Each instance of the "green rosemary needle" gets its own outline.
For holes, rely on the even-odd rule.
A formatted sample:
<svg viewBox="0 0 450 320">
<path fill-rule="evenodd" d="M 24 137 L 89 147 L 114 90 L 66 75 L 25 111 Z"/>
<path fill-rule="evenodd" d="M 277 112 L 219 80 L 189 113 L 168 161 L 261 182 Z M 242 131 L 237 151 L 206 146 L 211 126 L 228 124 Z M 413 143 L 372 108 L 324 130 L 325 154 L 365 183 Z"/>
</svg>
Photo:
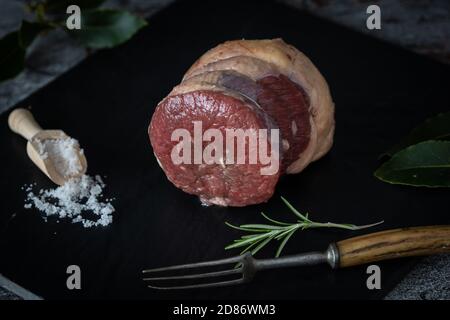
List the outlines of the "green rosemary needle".
<svg viewBox="0 0 450 320">
<path fill-rule="evenodd" d="M 310 220 L 307 213 L 303 215 L 288 202 L 285 198 L 281 197 L 282 200 L 285 204 L 297 217 L 297 221 L 293 223 L 282 222 L 271 218 L 262 212 L 261 215 L 272 224 L 246 224 L 238 226 L 235 226 L 225 221 L 226 225 L 232 228 L 249 233 L 236 240 L 231 244 L 225 247 L 225 249 L 244 248 L 240 254 L 250 252 L 254 255 L 272 240 L 277 240 L 281 242 L 276 252 L 275 257 L 279 257 L 286 244 L 295 232 L 300 229 L 303 230 L 313 228 L 338 228 L 352 230 L 359 230 L 375 226 L 384 222 L 382 221 L 372 224 L 359 226 L 352 224 L 342 224 L 327 222 L 325 223 L 317 222 Z"/>
</svg>

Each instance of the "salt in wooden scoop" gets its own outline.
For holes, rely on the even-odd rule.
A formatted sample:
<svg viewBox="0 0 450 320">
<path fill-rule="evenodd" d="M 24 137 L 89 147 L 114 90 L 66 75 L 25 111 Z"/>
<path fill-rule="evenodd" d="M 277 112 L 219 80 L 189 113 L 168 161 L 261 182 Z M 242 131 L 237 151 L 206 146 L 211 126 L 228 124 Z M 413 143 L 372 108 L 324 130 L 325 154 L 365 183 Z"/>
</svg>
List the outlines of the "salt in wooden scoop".
<svg viewBox="0 0 450 320">
<path fill-rule="evenodd" d="M 27 147 L 27 153 L 29 157 L 39 168 L 43 172 L 54 182 L 60 186 L 70 179 L 79 177 L 85 173 L 87 168 L 87 162 L 84 153 L 80 148 L 77 141 L 71 138 L 61 130 L 43 130 L 36 121 L 30 111 L 22 108 L 18 108 L 11 112 L 8 119 L 8 123 L 11 130 L 28 140 Z"/>
</svg>

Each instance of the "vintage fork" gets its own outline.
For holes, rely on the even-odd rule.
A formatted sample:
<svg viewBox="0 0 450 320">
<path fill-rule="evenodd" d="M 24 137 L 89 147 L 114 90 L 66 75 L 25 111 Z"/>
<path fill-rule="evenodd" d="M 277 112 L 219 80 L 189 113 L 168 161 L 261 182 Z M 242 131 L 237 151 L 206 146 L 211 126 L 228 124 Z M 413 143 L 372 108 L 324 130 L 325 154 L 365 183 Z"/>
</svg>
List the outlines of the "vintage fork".
<svg viewBox="0 0 450 320">
<path fill-rule="evenodd" d="M 145 270 L 142 273 L 146 276 L 142 279 L 149 283 L 148 287 L 156 289 L 191 289 L 235 285 L 251 281 L 256 272 L 261 270 L 287 267 L 315 265 L 327 263 L 333 268 L 347 267 L 396 258 L 412 256 L 428 255 L 446 252 L 450 252 L 450 224 L 440 226 L 428 226 L 396 229 L 373 233 L 348 239 L 330 244 L 326 252 L 312 252 L 271 259 L 256 259 L 249 253 L 239 256 L 212 261 Z M 176 271 L 188 272 L 194 269 L 209 267 L 221 267 L 230 265 L 229 269 L 224 270 L 193 274 L 174 275 L 170 276 L 157 274 Z M 192 280 L 198 282 L 190 285 L 175 285 L 163 286 L 153 284 L 165 281 L 179 281 Z M 198 283 L 199 280 L 206 280 L 235 275 L 239 276 L 235 279 L 203 283 Z"/>
</svg>

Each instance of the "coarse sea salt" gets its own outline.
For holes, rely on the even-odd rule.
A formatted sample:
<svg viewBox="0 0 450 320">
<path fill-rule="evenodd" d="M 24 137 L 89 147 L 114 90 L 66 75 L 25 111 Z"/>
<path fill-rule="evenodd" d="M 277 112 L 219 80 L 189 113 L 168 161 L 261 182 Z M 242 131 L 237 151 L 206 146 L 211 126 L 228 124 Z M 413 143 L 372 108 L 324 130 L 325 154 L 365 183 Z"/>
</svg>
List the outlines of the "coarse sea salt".
<svg viewBox="0 0 450 320">
<path fill-rule="evenodd" d="M 83 154 L 83 150 L 79 148 L 79 144 L 77 140 L 69 137 L 65 138 L 53 139 L 46 139 L 42 141 L 38 140 L 36 142 L 38 146 L 38 152 L 42 159 L 49 159 L 53 164 L 59 174 L 65 177 L 71 177 L 80 174 L 82 169 L 82 165 L 79 158 L 79 153 Z"/>
<path fill-rule="evenodd" d="M 35 193 L 34 191 L 36 184 L 26 185 L 23 188 L 27 194 L 24 207 L 27 209 L 35 208 L 45 214 L 43 218 L 46 222 L 48 217 L 53 217 L 70 219 L 72 223 L 80 223 L 87 228 L 95 226 L 108 226 L 112 221 L 112 213 L 116 210 L 111 203 L 112 199 L 103 199 L 103 192 L 105 185 L 101 177 L 99 176 L 92 177 L 87 175 L 80 176 L 82 177 L 70 179 L 63 185 L 53 189 L 42 189 Z"/>
</svg>

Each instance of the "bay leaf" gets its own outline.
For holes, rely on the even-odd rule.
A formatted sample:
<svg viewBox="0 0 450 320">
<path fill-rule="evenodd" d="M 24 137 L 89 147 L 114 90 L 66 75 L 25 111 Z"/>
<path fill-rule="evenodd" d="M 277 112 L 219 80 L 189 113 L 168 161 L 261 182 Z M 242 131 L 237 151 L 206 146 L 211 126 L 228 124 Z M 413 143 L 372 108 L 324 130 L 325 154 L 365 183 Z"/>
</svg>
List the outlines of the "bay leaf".
<svg viewBox="0 0 450 320">
<path fill-rule="evenodd" d="M 375 172 L 375 176 L 382 181 L 394 184 L 400 184 L 414 186 L 437 187 L 450 187 L 450 141 L 440 141 L 430 140 L 410 146 L 396 153 Z"/>
<path fill-rule="evenodd" d="M 420 142 L 431 140 L 450 140 L 450 112 L 445 112 L 447 113 L 442 113 L 428 119 L 423 123 L 414 128 L 409 134 L 396 145 L 387 151 L 385 155 L 391 156 L 403 149 L 409 146 L 416 144 Z"/>
</svg>

